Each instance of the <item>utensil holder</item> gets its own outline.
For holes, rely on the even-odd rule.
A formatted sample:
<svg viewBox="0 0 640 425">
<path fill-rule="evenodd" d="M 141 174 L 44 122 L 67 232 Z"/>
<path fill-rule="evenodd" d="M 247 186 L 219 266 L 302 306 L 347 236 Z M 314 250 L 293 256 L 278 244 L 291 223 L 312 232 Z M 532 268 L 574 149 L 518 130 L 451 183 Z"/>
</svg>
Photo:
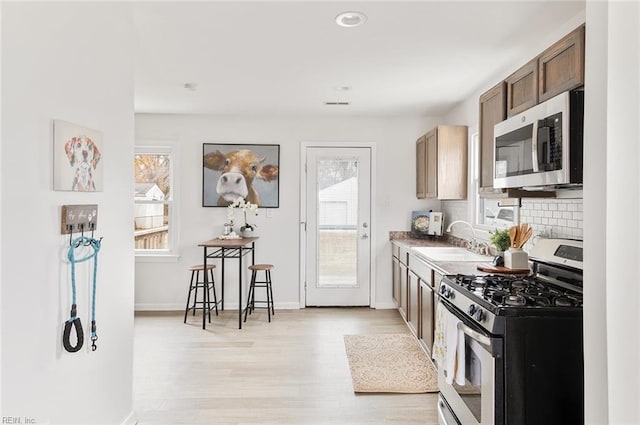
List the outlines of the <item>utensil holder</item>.
<svg viewBox="0 0 640 425">
<path fill-rule="evenodd" d="M 516 248 L 510 247 L 504 254 L 504 267 L 511 269 L 528 269 L 528 253 L 521 248 Z"/>
</svg>

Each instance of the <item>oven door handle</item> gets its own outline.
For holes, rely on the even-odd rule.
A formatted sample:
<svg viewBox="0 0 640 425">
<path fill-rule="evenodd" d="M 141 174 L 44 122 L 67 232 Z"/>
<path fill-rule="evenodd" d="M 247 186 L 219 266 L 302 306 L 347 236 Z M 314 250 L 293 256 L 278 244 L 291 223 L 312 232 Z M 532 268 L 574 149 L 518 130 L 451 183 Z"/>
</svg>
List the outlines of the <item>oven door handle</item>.
<svg viewBox="0 0 640 425">
<path fill-rule="evenodd" d="M 461 322 L 460 321 L 457 325 L 458 330 L 461 331 L 468 336 L 479 343 L 489 348 L 493 346 L 491 338 L 488 337 L 473 329 Z"/>
</svg>

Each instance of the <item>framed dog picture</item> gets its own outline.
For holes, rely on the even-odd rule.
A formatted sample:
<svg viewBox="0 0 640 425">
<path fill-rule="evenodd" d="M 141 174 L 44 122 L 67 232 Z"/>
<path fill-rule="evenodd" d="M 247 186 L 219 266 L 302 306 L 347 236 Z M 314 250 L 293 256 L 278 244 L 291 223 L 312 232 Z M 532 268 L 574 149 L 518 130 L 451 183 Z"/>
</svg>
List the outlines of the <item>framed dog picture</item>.
<svg viewBox="0 0 640 425">
<path fill-rule="evenodd" d="M 54 178 L 54 190 L 65 191 L 88 192 L 103 191 L 103 172 L 102 160 L 103 136 L 102 132 L 80 126 L 60 120 L 54 120 L 53 126 L 54 162 L 53 172 Z"/>
<path fill-rule="evenodd" d="M 223 144 L 203 143 L 203 184 L 202 203 L 203 207 L 226 207 L 240 197 L 263 208 L 279 208 L 279 154 L 280 146 L 273 144 Z"/>
</svg>

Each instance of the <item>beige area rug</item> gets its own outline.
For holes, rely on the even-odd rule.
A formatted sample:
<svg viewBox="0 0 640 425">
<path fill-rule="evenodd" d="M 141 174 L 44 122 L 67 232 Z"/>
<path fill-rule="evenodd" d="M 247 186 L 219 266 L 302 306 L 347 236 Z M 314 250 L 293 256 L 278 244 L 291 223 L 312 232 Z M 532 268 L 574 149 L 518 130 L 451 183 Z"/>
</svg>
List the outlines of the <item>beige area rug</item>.
<svg viewBox="0 0 640 425">
<path fill-rule="evenodd" d="M 375 393 L 421 393 L 438 391 L 437 378 L 437 372 L 432 362 L 418 345 L 412 335 L 406 334 L 381 334 L 377 335 L 344 335 L 346 350 L 352 377 L 354 392 Z"/>
</svg>

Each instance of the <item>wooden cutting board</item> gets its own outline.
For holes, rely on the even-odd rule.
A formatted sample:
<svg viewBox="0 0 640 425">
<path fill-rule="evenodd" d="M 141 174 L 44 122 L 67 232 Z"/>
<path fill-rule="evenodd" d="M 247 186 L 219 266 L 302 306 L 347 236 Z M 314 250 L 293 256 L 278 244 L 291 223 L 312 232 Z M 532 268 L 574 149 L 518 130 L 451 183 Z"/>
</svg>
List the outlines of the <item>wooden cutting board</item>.
<svg viewBox="0 0 640 425">
<path fill-rule="evenodd" d="M 510 274 L 529 274 L 531 270 L 527 269 L 511 269 L 501 266 L 496 266 L 490 263 L 481 263 L 477 265 L 477 269 L 481 271 L 489 273 Z"/>
</svg>

